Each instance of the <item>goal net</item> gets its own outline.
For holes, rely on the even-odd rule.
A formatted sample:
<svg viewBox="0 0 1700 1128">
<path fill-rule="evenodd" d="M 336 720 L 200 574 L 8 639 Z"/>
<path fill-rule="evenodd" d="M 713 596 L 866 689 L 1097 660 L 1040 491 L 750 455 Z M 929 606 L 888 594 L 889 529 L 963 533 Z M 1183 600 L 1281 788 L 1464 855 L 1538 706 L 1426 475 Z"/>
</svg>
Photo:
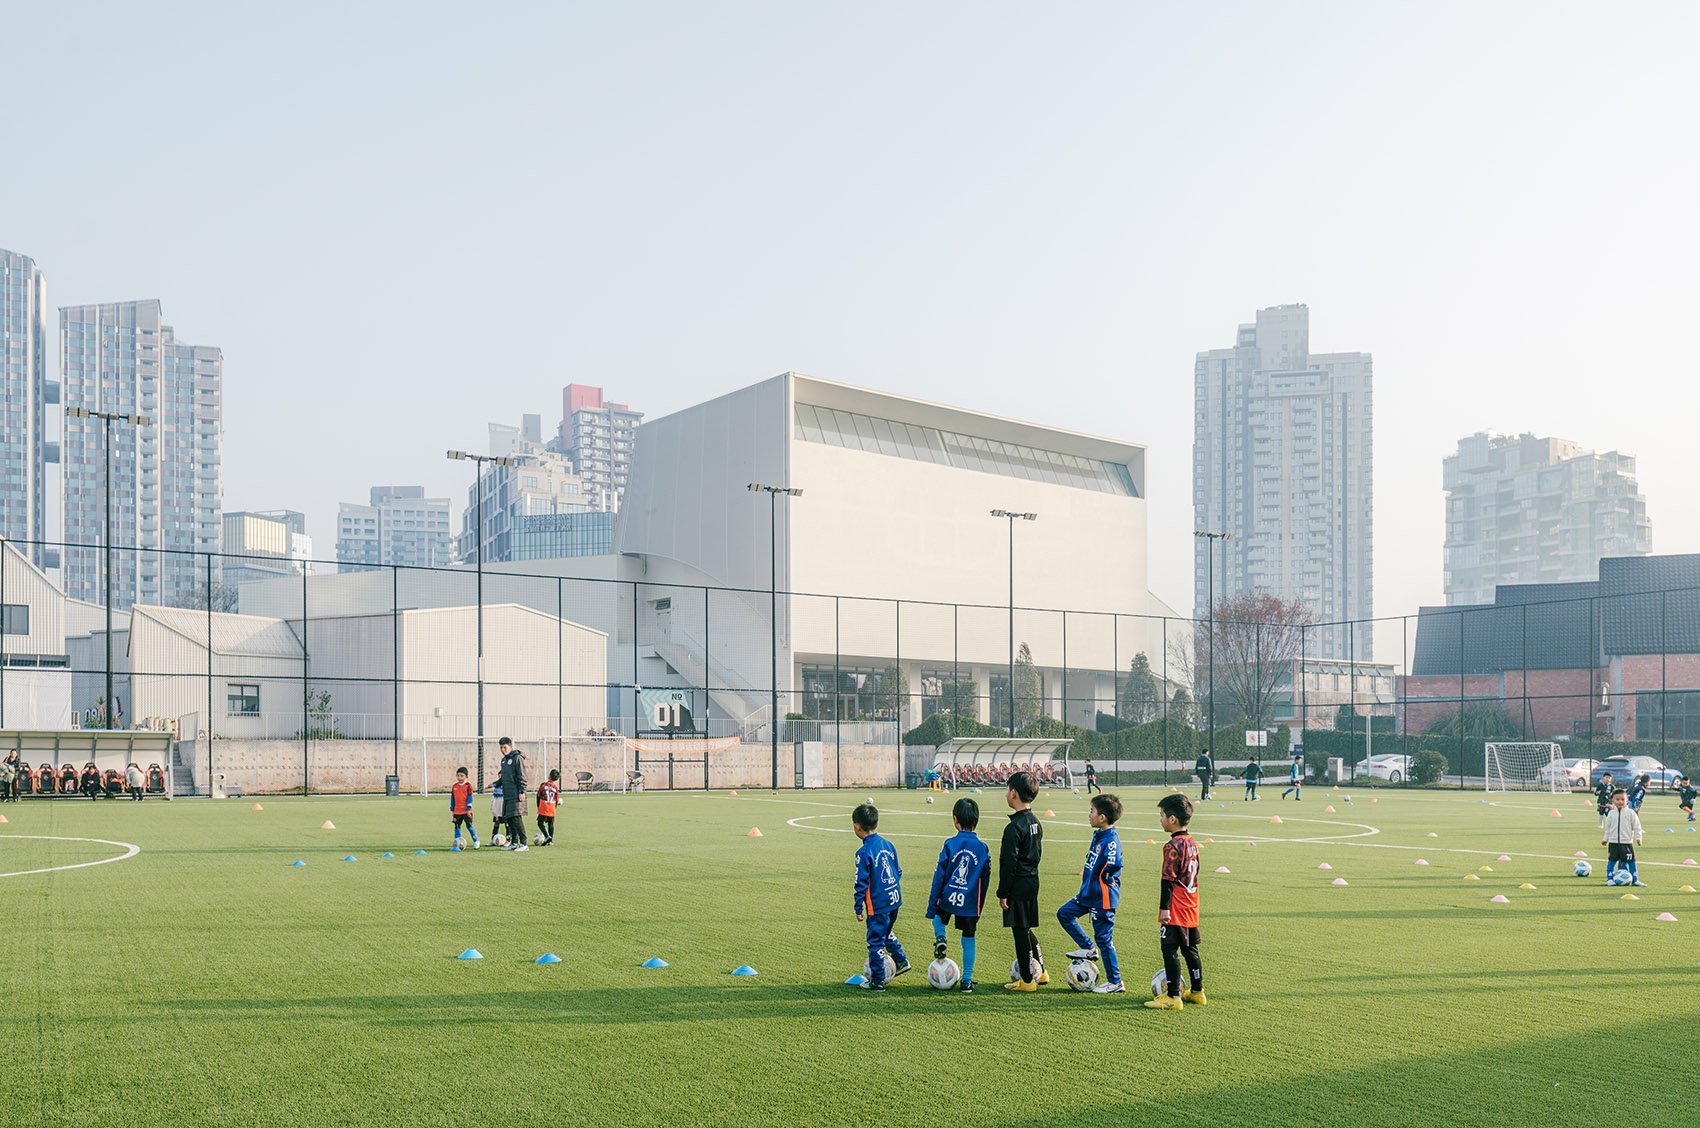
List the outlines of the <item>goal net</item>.
<svg viewBox="0 0 1700 1128">
<path fill-rule="evenodd" d="M 1568 793 L 1572 788 L 1563 760 L 1561 744 L 1553 742 L 1490 742 L 1485 745 L 1485 788 L 1486 792 L 1537 791 Z"/>
</svg>

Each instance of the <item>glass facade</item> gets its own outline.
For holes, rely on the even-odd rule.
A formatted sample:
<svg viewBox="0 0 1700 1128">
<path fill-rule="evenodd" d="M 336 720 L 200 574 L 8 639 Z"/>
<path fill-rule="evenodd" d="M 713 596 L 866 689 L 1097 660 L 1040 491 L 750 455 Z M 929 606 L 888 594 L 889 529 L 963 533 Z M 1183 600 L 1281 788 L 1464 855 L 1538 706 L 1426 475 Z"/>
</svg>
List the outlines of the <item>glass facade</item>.
<svg viewBox="0 0 1700 1128">
<path fill-rule="evenodd" d="M 580 513 L 547 514 L 518 517 L 514 523 L 512 560 L 528 560 L 583 556 L 605 555 L 613 552 L 613 536 L 614 516 L 613 512 L 584 512 Z"/>
<path fill-rule="evenodd" d="M 0 249 L 0 535 L 16 540 L 39 541 L 46 539 L 45 506 L 45 468 L 53 453 L 46 437 L 46 404 L 56 401 L 57 386 L 45 380 L 45 283 L 32 258 Z M 19 546 L 38 567 L 50 564 L 44 545 Z"/>
<path fill-rule="evenodd" d="M 1119 464 L 823 407 L 798 403 L 795 410 L 795 435 L 802 440 L 977 471 L 1126 496 L 1138 496 L 1127 466 Z"/>
</svg>

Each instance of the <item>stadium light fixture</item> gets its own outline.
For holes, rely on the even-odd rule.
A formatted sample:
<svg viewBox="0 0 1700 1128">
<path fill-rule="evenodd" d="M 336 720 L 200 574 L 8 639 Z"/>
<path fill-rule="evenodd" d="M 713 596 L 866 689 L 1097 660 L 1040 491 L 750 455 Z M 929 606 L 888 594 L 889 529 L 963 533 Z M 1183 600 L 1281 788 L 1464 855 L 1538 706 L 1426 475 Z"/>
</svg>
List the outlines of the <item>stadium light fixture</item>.
<svg viewBox="0 0 1700 1128">
<path fill-rule="evenodd" d="M 1206 540 L 1207 547 L 1207 609 L 1209 629 L 1209 651 L 1208 660 L 1210 696 L 1207 715 L 1208 742 L 1214 742 L 1214 671 L 1215 611 L 1213 589 L 1213 577 L 1215 541 L 1227 541 L 1233 539 L 1233 534 L 1202 531 L 1195 531 L 1195 537 Z"/>
</svg>

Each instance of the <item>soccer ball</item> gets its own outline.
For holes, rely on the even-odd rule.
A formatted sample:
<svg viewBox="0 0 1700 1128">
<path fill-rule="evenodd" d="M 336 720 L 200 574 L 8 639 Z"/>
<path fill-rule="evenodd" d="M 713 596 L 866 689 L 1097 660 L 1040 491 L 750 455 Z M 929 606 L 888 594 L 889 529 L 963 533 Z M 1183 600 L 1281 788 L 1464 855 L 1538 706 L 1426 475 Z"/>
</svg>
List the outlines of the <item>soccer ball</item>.
<svg viewBox="0 0 1700 1128">
<path fill-rule="evenodd" d="M 501 833 L 497 833 L 491 840 L 493 845 L 497 847 L 505 847 L 508 841 L 506 836 Z"/>
<path fill-rule="evenodd" d="M 1036 959 L 1030 959 L 1031 978 L 1036 981 L 1042 973 L 1043 969 L 1041 962 Z M 1019 980 L 1021 976 L 1018 960 L 1012 962 L 1010 973 L 1011 981 Z"/>
<path fill-rule="evenodd" d="M 932 961 L 927 970 L 927 979 L 932 987 L 939 990 L 950 990 L 958 984 L 961 976 L 959 966 L 948 957 Z"/>
<path fill-rule="evenodd" d="M 1070 962 L 1067 972 L 1067 978 L 1071 989 L 1080 992 L 1090 992 L 1099 983 L 1099 971 L 1096 962 L 1083 959 L 1077 959 Z"/>
<path fill-rule="evenodd" d="M 1152 976 L 1150 985 L 1152 996 L 1156 997 L 1167 993 L 1168 985 L 1166 970 L 1161 968 Z"/>
<path fill-rule="evenodd" d="M 1080 792 L 1079 787 L 1072 788 L 1072 793 L 1075 797 L 1079 796 Z"/>
<path fill-rule="evenodd" d="M 1612 874 L 1609 880 L 1609 884 L 1615 886 L 1624 886 L 1631 885 L 1634 879 L 1627 868 L 1621 868 Z"/>
<path fill-rule="evenodd" d="M 543 833 L 539 833 L 533 836 L 532 843 L 533 845 L 540 846 L 544 845 L 548 842 L 548 838 Z"/>
<path fill-rule="evenodd" d="M 925 798 L 925 802 L 928 804 L 934 803 L 934 797 L 930 795 Z"/>
<path fill-rule="evenodd" d="M 1591 876 L 1592 870 L 1591 864 L 1585 860 L 1580 860 L 1575 863 L 1574 872 L 1577 877 L 1585 878 Z"/>
<path fill-rule="evenodd" d="M 884 964 L 884 976 L 882 981 L 889 983 L 894 977 L 896 973 L 896 962 L 889 952 L 882 952 L 881 956 Z M 862 970 L 863 976 L 871 980 L 872 976 L 870 963 L 865 958 Z"/>
</svg>

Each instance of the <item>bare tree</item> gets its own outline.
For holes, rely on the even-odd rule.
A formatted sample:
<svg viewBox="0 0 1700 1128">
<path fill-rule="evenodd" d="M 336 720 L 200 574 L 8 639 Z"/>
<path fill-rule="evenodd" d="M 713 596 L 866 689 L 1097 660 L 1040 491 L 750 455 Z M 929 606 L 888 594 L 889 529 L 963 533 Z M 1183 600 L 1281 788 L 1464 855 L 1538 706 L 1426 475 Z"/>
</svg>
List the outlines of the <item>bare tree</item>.
<svg viewBox="0 0 1700 1128">
<path fill-rule="evenodd" d="M 1221 598 L 1210 621 L 1197 623 L 1190 662 L 1195 685 L 1202 685 L 1201 704 L 1214 696 L 1218 723 L 1247 722 L 1263 728 L 1270 719 L 1275 691 L 1283 683 L 1292 684 L 1301 648 L 1302 631 L 1316 623 L 1313 611 L 1301 601 L 1287 601 L 1266 591 L 1249 591 Z M 1215 684 L 1210 684 L 1213 664 Z"/>
<path fill-rule="evenodd" d="M 203 582 L 194 584 L 181 590 L 172 597 L 168 605 L 174 608 L 204 610 L 210 608 L 216 612 L 236 612 L 240 604 L 236 588 L 217 582 L 210 585 Z"/>
</svg>

